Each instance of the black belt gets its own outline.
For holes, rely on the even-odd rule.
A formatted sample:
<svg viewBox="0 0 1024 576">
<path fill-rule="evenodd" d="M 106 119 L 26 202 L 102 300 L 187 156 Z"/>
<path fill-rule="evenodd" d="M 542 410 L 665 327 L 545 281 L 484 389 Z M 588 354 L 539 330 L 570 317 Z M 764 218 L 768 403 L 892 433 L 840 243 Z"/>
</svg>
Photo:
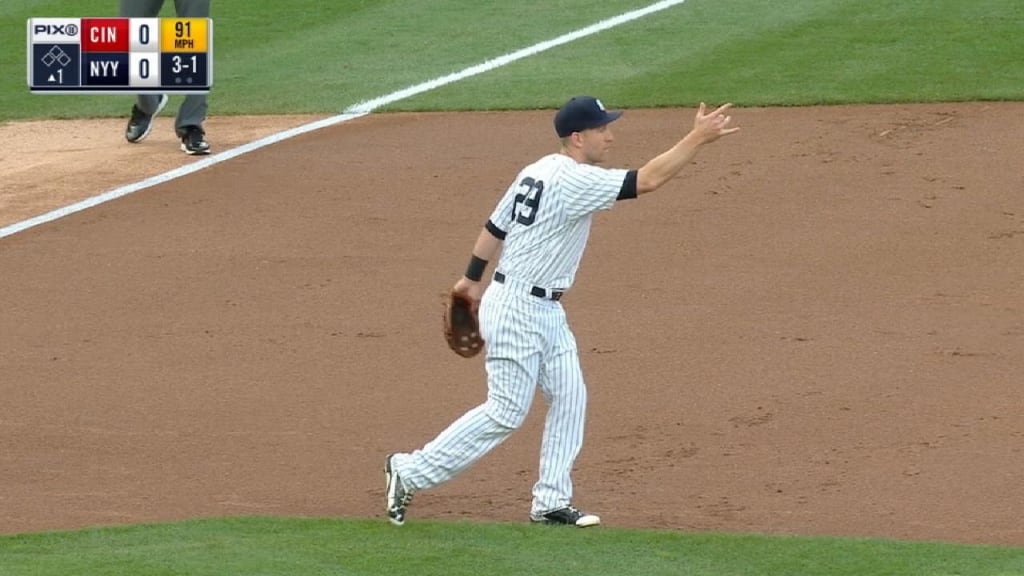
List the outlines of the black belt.
<svg viewBox="0 0 1024 576">
<path fill-rule="evenodd" d="M 530 289 L 530 294 L 536 297 L 558 301 L 563 295 L 565 291 L 555 290 L 549 290 L 536 286 L 532 286 Z M 494 274 L 494 280 L 500 283 L 504 284 L 506 280 L 506 276 L 502 273 L 497 271 Z"/>
</svg>

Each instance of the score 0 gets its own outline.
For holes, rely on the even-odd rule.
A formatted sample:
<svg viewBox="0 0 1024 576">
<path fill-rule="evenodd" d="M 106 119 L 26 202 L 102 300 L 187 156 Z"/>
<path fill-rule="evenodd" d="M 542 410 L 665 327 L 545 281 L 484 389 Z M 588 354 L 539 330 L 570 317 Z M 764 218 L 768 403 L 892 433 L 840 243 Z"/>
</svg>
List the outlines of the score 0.
<svg viewBox="0 0 1024 576">
<path fill-rule="evenodd" d="M 130 73 L 130 86 L 135 87 L 161 87 L 160 54 L 161 20 L 157 18 L 131 18 L 129 27 L 130 55 L 129 67 Z"/>
</svg>

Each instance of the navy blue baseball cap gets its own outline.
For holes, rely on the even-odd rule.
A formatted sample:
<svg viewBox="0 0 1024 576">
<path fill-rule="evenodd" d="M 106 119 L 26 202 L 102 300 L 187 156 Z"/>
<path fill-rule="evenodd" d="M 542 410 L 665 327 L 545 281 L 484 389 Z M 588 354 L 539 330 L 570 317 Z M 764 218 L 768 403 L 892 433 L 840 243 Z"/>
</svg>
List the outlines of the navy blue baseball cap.
<svg viewBox="0 0 1024 576">
<path fill-rule="evenodd" d="M 589 96 L 576 96 L 567 101 L 557 113 L 554 119 L 554 125 L 558 136 L 563 138 L 568 136 L 572 133 L 602 126 L 615 120 L 622 115 L 622 111 L 607 111 L 599 99 Z"/>
</svg>

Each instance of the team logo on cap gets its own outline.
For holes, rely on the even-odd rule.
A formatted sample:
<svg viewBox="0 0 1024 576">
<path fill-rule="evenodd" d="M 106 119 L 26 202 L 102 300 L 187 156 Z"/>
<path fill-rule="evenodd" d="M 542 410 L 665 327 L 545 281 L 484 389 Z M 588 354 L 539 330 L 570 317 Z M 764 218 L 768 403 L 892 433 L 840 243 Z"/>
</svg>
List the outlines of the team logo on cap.
<svg viewBox="0 0 1024 576">
<path fill-rule="evenodd" d="M 601 111 L 606 111 L 605 107 L 600 99 L 595 99 L 597 105 Z"/>
</svg>

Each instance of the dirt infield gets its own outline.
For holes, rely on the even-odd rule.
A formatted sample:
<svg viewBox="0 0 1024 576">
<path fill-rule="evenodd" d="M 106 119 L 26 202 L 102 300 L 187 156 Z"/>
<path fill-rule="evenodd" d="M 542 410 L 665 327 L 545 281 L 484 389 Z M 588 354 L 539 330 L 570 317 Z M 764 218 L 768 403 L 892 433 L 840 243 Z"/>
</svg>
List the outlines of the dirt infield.
<svg viewBox="0 0 1024 576">
<path fill-rule="evenodd" d="M 563 299 L 580 346 L 590 391 L 587 438 L 575 475 L 578 503 L 614 526 L 978 542 L 1024 546 L 1024 386 L 1024 175 L 1020 163 L 1024 105 L 994 103 L 738 110 L 734 117 L 744 132 L 705 150 L 691 168 L 661 191 L 598 216 L 575 288 Z M 464 360 L 448 351 L 440 334 L 441 295 L 461 272 L 474 237 L 516 168 L 555 147 L 549 112 L 375 115 L 306 135 L 0 240 L 0 399 L 0 533 L 229 515 L 383 516 L 381 464 L 388 451 L 415 448 L 484 397 L 482 359 Z M 103 121 L 104 135 L 71 123 L 62 130 L 68 146 L 40 156 L 4 152 L 0 226 L 188 161 L 165 133 L 134 147 L 119 141 L 120 122 Z M 416 497 L 409 518 L 526 521 L 544 410 L 539 398 L 525 427 L 462 477 Z M 686 130 L 692 110 L 632 110 L 616 124 L 615 164 L 636 167 Z M 209 132 L 220 149 L 305 119 L 283 119 L 271 127 L 214 118 Z"/>
</svg>

